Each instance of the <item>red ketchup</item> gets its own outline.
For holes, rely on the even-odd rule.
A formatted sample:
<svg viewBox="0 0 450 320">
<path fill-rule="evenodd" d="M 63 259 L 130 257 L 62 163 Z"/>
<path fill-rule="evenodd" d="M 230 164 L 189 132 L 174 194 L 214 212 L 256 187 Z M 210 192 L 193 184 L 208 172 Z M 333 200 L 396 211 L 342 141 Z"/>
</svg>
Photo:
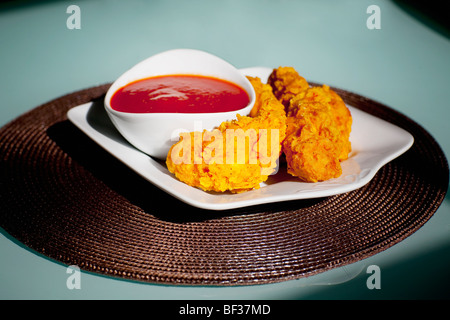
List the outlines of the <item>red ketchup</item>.
<svg viewBox="0 0 450 320">
<path fill-rule="evenodd" d="M 234 111 L 241 109 L 248 105 L 250 99 L 246 91 L 239 86 L 231 82 L 216 78 L 204 76 L 192 75 L 167 75 L 148 78 L 133 82 L 119 89 L 112 97 L 110 102 L 112 109 L 123 112 L 136 113 L 210 113 Z"/>
</svg>

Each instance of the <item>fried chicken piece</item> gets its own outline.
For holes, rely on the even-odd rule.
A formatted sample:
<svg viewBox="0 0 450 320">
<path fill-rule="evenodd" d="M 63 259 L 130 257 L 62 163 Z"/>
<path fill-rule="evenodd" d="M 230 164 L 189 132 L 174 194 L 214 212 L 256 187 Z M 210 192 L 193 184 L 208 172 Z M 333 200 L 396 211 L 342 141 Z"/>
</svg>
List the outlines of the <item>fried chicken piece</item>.
<svg viewBox="0 0 450 320">
<path fill-rule="evenodd" d="M 332 116 L 329 105 L 316 102 L 304 102 L 300 99 L 293 98 L 287 122 L 287 136 L 283 144 L 283 149 L 286 159 L 288 169 L 288 173 L 299 178 L 304 181 L 309 182 L 323 181 L 340 176 L 342 172 L 338 156 L 338 152 L 334 142 L 337 132 L 337 128 L 333 124 Z"/>
<path fill-rule="evenodd" d="M 346 160 L 351 150 L 351 143 L 349 139 L 352 125 L 352 118 L 349 110 L 340 96 L 326 85 L 309 88 L 292 99 L 288 111 L 288 116 L 293 116 L 301 122 L 301 117 L 309 117 L 306 113 L 308 103 L 319 103 L 325 106 L 329 116 L 323 116 L 314 122 L 316 127 L 320 125 L 321 129 L 320 135 L 325 136 L 334 142 L 335 146 L 338 151 L 338 159 L 341 161 Z M 298 110 L 301 105 L 304 110 L 302 114 L 298 114 Z M 312 107 L 312 112 L 315 110 Z"/>
<path fill-rule="evenodd" d="M 283 149 L 288 166 L 288 173 L 308 182 L 317 182 L 339 177 L 342 173 L 340 161 L 347 159 L 351 148 L 349 137 L 351 126 L 351 115 L 341 98 L 327 86 L 309 88 L 291 99 L 287 114 L 287 137 L 284 142 Z"/>
<path fill-rule="evenodd" d="M 274 95 L 276 96 L 279 101 L 281 101 L 285 108 L 289 108 L 290 100 L 297 95 L 306 90 L 309 86 L 308 82 L 302 77 L 298 73 L 293 67 L 280 67 L 273 70 L 268 79 L 267 83 L 272 87 Z"/>
<path fill-rule="evenodd" d="M 263 84 L 259 78 L 248 77 L 256 92 L 257 101 L 249 116 L 238 115 L 236 120 L 223 122 L 216 130 L 181 134 L 182 139 L 171 147 L 166 159 L 167 169 L 181 181 L 189 185 L 203 190 L 220 192 L 229 191 L 236 193 L 259 188 L 260 183 L 264 181 L 277 170 L 277 160 L 281 153 L 281 144 L 285 137 L 286 125 L 286 114 L 283 106 L 273 94 L 272 89 L 269 85 Z"/>
<path fill-rule="evenodd" d="M 352 118 L 350 112 L 338 94 L 325 85 L 310 88 L 306 80 L 302 77 L 291 67 L 280 67 L 273 70 L 268 79 L 268 83 L 272 86 L 274 93 L 287 109 L 287 127 L 286 138 L 283 144 L 283 150 L 287 164 L 288 171 L 291 175 L 299 177 L 302 181 L 313 182 L 322 181 L 338 177 L 343 173 L 339 162 L 348 158 L 351 147 L 349 139 L 352 122 Z"/>
</svg>

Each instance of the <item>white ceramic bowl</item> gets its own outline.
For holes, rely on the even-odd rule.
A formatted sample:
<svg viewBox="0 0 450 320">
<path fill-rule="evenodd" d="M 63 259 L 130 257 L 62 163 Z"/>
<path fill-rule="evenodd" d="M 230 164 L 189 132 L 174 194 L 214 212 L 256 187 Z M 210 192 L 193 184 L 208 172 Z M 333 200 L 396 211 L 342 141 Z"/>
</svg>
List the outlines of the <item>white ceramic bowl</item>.
<svg viewBox="0 0 450 320">
<path fill-rule="evenodd" d="M 235 119 L 237 114 L 245 115 L 249 114 L 255 102 L 255 93 L 251 84 L 243 74 L 229 63 L 211 54 L 201 51 L 189 49 L 176 49 L 154 55 L 139 63 L 119 77 L 111 86 L 106 94 L 104 102 L 107 113 L 115 126 L 125 139 L 138 149 L 155 158 L 165 159 L 170 148 L 178 139 L 181 132 L 201 131 L 204 129 L 211 130 L 224 121 Z M 149 77 L 169 74 L 186 74 L 211 76 L 232 82 L 240 86 L 249 94 L 250 102 L 246 107 L 237 111 L 212 113 L 130 113 L 117 111 L 111 108 L 110 102 L 113 94 L 119 89 L 131 82 Z"/>
</svg>

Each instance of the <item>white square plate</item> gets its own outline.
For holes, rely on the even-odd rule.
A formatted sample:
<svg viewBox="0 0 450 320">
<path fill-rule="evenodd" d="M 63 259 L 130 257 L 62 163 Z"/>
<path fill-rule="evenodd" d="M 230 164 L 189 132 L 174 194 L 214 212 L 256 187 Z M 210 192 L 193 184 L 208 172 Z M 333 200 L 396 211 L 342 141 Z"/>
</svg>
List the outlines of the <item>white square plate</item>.
<svg viewBox="0 0 450 320">
<path fill-rule="evenodd" d="M 68 113 L 68 119 L 93 140 L 110 153 L 144 178 L 166 192 L 178 199 L 193 206 L 205 209 L 222 210 L 275 202 L 331 196 L 355 190 L 367 184 L 382 166 L 404 153 L 412 146 L 414 140 L 412 135 L 406 131 L 381 119 L 349 106 L 353 119 L 353 124 L 350 138 L 352 145 L 352 150 L 347 161 L 341 162 L 343 174 L 338 178 L 316 183 L 305 183 L 287 174 L 283 168 L 261 185 L 259 189 L 237 194 L 208 192 L 186 185 L 175 178 L 167 169 L 165 164 L 150 157 L 132 146 L 123 138 L 110 121 L 103 107 L 103 102 L 91 102 L 70 109 Z M 260 67 L 241 69 L 245 75 L 256 76 L 260 77 L 265 82 L 273 69 Z"/>
</svg>

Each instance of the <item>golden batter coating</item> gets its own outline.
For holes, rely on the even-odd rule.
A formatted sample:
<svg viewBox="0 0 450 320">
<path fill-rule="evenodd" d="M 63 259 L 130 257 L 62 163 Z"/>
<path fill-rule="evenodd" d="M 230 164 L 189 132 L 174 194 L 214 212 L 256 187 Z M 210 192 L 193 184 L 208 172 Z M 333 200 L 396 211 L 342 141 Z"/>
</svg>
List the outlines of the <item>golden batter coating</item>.
<svg viewBox="0 0 450 320">
<path fill-rule="evenodd" d="M 290 100 L 297 95 L 306 90 L 309 86 L 308 82 L 302 77 L 299 74 L 293 67 L 280 67 L 273 70 L 268 79 L 267 83 L 272 87 L 274 95 L 281 101 L 283 105 L 287 108 L 290 104 Z"/>
<path fill-rule="evenodd" d="M 305 86 L 306 80 L 288 67 L 282 67 L 273 70 L 268 81 L 278 95 L 278 99 L 287 107 L 287 126 L 286 137 L 282 147 L 286 158 L 288 173 L 307 182 L 317 182 L 339 177 L 342 173 L 340 162 L 348 158 L 348 154 L 351 150 L 351 145 L 349 140 L 352 122 L 351 114 L 340 96 L 326 85 L 313 87 Z"/>
<path fill-rule="evenodd" d="M 257 101 L 249 116 L 237 115 L 237 119 L 220 124 L 219 128 L 213 131 L 193 132 L 184 135 L 180 141 L 172 146 L 167 156 L 166 163 L 169 171 L 173 173 L 180 181 L 203 190 L 221 192 L 228 191 L 236 193 L 259 188 L 260 183 L 264 181 L 277 170 L 277 161 L 281 153 L 281 144 L 284 140 L 286 128 L 286 114 L 283 106 L 275 97 L 270 86 L 262 83 L 259 78 L 248 77 L 256 92 Z"/>
</svg>

